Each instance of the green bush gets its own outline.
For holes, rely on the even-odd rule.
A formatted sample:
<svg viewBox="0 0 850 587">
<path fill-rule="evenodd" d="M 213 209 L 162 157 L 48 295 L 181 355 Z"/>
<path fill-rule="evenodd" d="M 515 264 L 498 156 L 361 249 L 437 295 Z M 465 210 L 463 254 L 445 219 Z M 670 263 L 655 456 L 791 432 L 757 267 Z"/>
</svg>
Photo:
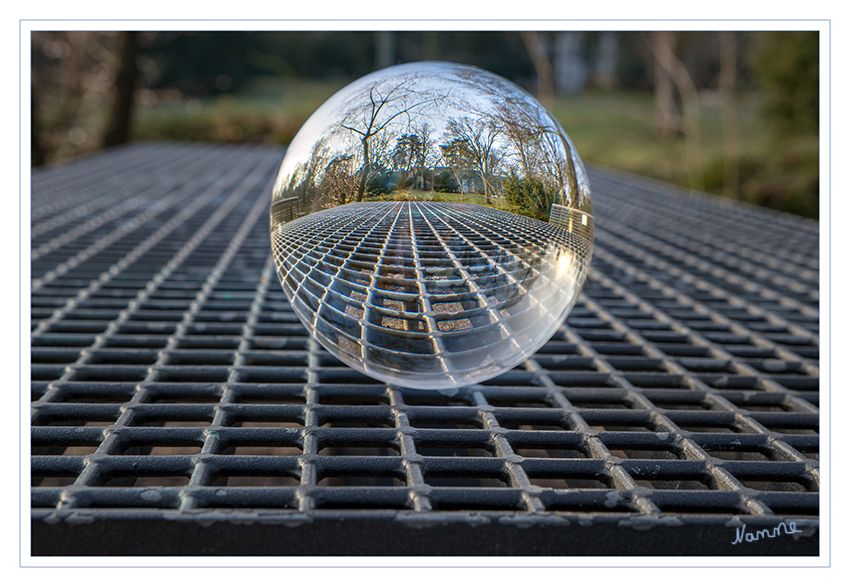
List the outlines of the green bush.
<svg viewBox="0 0 850 587">
<path fill-rule="evenodd" d="M 433 188 L 435 192 L 450 193 L 459 193 L 459 186 L 452 173 L 448 171 L 444 171 L 434 176 L 434 184 Z"/>
<path fill-rule="evenodd" d="M 520 178 L 512 175 L 504 184 L 504 196 L 508 210 L 515 213 L 542 220 L 547 220 L 553 197 L 546 190 L 541 180 L 534 178 Z"/>
<path fill-rule="evenodd" d="M 755 66 L 765 99 L 764 104 L 764 114 L 778 129 L 787 132 L 817 132 L 819 112 L 819 33 L 812 31 L 784 31 L 764 33 L 760 38 L 761 44 L 755 62 Z"/>
<path fill-rule="evenodd" d="M 394 175 L 391 171 L 384 169 L 379 169 L 378 171 L 373 173 L 366 182 L 366 192 L 373 196 L 381 196 L 386 194 L 396 188 L 396 184 Z"/>
</svg>

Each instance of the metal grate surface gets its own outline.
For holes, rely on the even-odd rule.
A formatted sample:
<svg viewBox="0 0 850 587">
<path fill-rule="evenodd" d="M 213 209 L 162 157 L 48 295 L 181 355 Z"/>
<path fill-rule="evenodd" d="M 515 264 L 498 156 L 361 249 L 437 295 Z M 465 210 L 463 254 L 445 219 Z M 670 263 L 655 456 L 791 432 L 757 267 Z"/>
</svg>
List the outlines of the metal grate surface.
<svg viewBox="0 0 850 587">
<path fill-rule="evenodd" d="M 37 554 L 518 555 L 812 555 L 818 553 L 818 224 L 591 168 L 597 226 L 593 264 L 581 299 L 552 340 L 518 369 L 451 395 L 387 387 L 339 363 L 308 336 L 281 291 L 270 255 L 268 212 L 272 180 L 284 152 L 277 148 L 144 143 L 107 152 L 60 168 L 34 172 L 32 180 L 32 553 Z M 772 528 L 794 523 L 799 533 L 734 544 L 738 532 Z"/>
<path fill-rule="evenodd" d="M 476 205 L 430 202 L 355 203 L 322 211 L 275 228 L 271 236 L 273 253 L 284 290 L 294 299 L 293 310 L 305 323 L 314 324 L 316 338 L 332 349 L 338 349 L 340 359 L 363 372 L 397 385 L 438 389 L 461 386 L 489 378 L 529 357 L 564 319 L 586 274 L 592 237 L 587 214 L 579 212 L 575 230 Z"/>
</svg>

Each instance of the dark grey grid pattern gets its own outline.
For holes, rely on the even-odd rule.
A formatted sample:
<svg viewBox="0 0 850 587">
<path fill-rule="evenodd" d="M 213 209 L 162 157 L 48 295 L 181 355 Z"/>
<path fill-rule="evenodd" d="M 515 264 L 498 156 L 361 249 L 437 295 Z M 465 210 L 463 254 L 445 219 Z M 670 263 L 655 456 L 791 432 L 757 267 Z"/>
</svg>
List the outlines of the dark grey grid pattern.
<svg viewBox="0 0 850 587">
<path fill-rule="evenodd" d="M 477 205 L 424 202 L 363 202 L 325 210 L 289 223 L 272 225 L 272 248 L 281 282 L 302 322 L 313 324 L 316 336 L 327 346 L 338 349 L 338 357 L 360 370 L 398 384 L 439 389 L 460 386 L 490 377 L 530 356 L 562 319 L 575 300 L 589 264 L 592 233 L 587 214 L 578 213 L 574 230 Z M 565 222 L 572 228 L 571 216 Z"/>
<path fill-rule="evenodd" d="M 818 224 L 677 190 L 637 178 L 591 170 L 597 221 L 593 264 L 585 290 L 565 324 L 541 350 L 518 369 L 451 395 L 389 388 L 342 365 L 308 337 L 280 289 L 270 257 L 267 216 L 271 181 L 283 153 L 278 149 L 184 145 L 135 145 L 34 174 L 32 244 L 32 492 L 34 552 L 57 553 L 346 554 L 581 554 L 816 553 L 819 474 L 817 258 Z M 803 539 L 715 549 L 733 540 L 735 526 L 768 527 L 789 519 L 806 528 Z M 223 526 L 238 543 L 210 541 Z"/>
</svg>

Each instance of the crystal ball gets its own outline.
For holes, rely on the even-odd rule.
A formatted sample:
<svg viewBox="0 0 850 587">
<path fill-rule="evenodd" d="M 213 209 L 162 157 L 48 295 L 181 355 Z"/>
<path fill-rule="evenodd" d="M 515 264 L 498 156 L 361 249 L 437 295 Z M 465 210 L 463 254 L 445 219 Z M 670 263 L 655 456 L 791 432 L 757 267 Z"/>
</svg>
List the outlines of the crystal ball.
<svg viewBox="0 0 850 587">
<path fill-rule="evenodd" d="M 364 76 L 333 95 L 305 123 L 288 148 L 275 181 L 271 207 L 271 243 L 278 277 L 296 315 L 327 351 L 347 365 L 385 383 L 410 388 L 448 390 L 488 380 L 527 360 L 556 332 L 577 300 L 591 261 L 594 221 L 588 177 L 574 146 L 559 122 L 531 95 L 505 78 L 472 66 L 439 62 L 422 62 L 390 67 Z"/>
</svg>

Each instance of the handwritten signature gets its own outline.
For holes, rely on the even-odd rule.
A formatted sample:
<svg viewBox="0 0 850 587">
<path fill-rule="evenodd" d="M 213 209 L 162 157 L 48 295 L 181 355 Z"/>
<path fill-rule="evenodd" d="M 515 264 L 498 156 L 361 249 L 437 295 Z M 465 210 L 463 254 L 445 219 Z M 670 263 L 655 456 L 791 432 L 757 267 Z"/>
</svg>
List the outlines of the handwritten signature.
<svg viewBox="0 0 850 587">
<path fill-rule="evenodd" d="M 736 529 L 736 538 L 732 545 L 742 543 L 743 541 L 750 542 L 754 542 L 764 538 L 774 538 L 781 535 L 780 528 L 786 534 L 802 533 L 802 530 L 797 530 L 795 522 L 791 521 L 787 525 L 783 522 L 778 524 L 775 528 L 769 529 L 761 529 L 754 532 L 747 532 L 745 523 L 742 528 Z"/>
</svg>

